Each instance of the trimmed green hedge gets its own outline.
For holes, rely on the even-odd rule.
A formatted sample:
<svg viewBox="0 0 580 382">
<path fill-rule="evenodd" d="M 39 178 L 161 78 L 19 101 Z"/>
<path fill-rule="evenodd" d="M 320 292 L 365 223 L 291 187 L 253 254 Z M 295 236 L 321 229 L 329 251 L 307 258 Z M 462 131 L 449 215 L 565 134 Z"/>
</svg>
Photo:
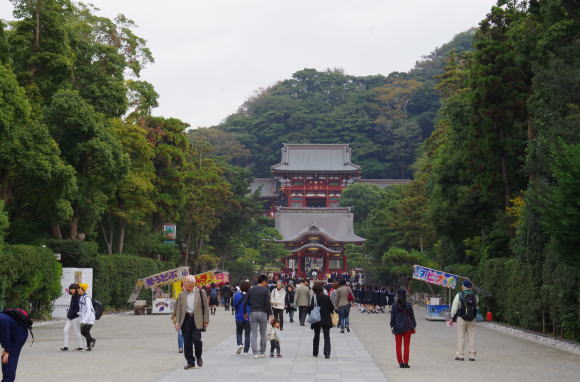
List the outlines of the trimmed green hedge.
<svg viewBox="0 0 580 382">
<path fill-rule="evenodd" d="M 94 296 L 106 306 L 114 308 L 122 308 L 127 306 L 127 301 L 135 285 L 136 280 L 150 275 L 174 268 L 174 264 L 159 261 L 147 258 L 130 255 L 97 255 L 97 265 L 94 269 Z M 140 298 L 150 301 L 151 295 L 149 290 L 141 292 Z"/>
<path fill-rule="evenodd" d="M 60 295 L 62 268 L 60 263 L 56 261 L 51 250 L 47 248 L 25 245 L 4 245 L 0 253 L 0 276 L 3 280 L 5 285 L 5 307 L 15 307 L 27 309 L 33 316 L 38 317 L 48 318 L 52 311 L 52 302 Z"/>
<path fill-rule="evenodd" d="M 63 267 L 94 268 L 97 262 L 98 246 L 96 242 L 73 240 L 50 240 L 46 245 L 56 253 L 61 253 L 61 262 Z"/>
</svg>

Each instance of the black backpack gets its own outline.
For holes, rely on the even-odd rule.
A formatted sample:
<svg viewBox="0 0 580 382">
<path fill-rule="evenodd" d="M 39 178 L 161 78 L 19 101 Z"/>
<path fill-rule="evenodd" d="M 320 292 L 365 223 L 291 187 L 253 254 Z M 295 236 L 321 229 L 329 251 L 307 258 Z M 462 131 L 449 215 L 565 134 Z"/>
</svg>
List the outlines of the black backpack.
<svg viewBox="0 0 580 382">
<path fill-rule="evenodd" d="M 101 301 L 96 300 L 91 297 L 92 302 L 96 320 L 99 320 L 103 314 L 104 310 L 104 306 Z"/>
<path fill-rule="evenodd" d="M 474 293 L 462 293 L 460 297 L 461 303 L 461 312 L 460 316 L 463 320 L 468 321 L 472 321 L 476 318 L 477 312 L 477 302 L 476 297 Z"/>
<path fill-rule="evenodd" d="M 19 309 L 6 309 L 2 312 L 9 316 L 13 318 L 17 323 L 28 331 L 30 332 L 32 339 L 32 344 L 34 341 L 34 337 L 31 329 L 33 325 L 33 323 L 29 316 Z"/>
</svg>

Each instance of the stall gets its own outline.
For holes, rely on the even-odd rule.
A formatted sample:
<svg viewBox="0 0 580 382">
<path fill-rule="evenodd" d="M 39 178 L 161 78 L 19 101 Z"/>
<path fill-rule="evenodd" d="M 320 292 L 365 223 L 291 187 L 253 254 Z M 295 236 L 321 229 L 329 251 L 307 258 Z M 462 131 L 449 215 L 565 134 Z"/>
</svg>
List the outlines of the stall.
<svg viewBox="0 0 580 382">
<path fill-rule="evenodd" d="M 466 279 L 464 277 L 425 267 L 418 265 L 413 265 L 413 279 L 422 281 L 448 289 L 448 297 L 447 301 L 451 301 L 451 291 L 456 288 L 459 279 Z M 441 304 L 441 299 L 437 297 L 431 297 L 426 303 L 426 314 L 425 318 L 428 320 L 443 321 L 447 319 L 448 314 L 450 311 L 450 304 Z"/>
</svg>

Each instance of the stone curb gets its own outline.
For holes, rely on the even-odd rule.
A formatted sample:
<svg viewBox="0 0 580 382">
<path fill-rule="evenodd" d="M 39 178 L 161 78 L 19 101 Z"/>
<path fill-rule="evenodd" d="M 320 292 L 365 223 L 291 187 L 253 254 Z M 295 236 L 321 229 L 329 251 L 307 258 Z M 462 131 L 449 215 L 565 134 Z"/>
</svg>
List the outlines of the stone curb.
<svg viewBox="0 0 580 382">
<path fill-rule="evenodd" d="M 537 333 L 513 327 L 506 325 L 493 322 L 482 322 L 477 324 L 479 325 L 500 332 L 536 343 L 572 353 L 580 356 L 580 344 L 570 341 L 554 338 Z"/>
</svg>

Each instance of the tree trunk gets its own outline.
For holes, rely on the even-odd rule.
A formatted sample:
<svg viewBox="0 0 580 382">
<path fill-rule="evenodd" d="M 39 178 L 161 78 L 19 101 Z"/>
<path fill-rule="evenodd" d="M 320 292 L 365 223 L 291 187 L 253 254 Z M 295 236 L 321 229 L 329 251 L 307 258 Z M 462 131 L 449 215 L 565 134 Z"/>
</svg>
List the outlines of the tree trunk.
<svg viewBox="0 0 580 382">
<path fill-rule="evenodd" d="M 60 225 L 55 221 L 51 221 L 50 226 L 51 235 L 55 238 L 60 239 L 64 238 L 63 237 L 61 232 Z"/>
<path fill-rule="evenodd" d="M 71 220 L 69 230 L 69 239 L 73 240 L 77 240 L 78 232 L 78 227 L 80 219 L 80 218 L 77 213 L 78 212 L 75 212 L 72 219 Z"/>
<path fill-rule="evenodd" d="M 35 15 L 35 32 L 34 47 L 35 51 L 38 51 L 40 44 L 40 0 L 36 0 Z"/>
<path fill-rule="evenodd" d="M 423 253 L 424 251 L 423 241 L 422 234 L 420 234 L 419 237 L 420 248 L 420 252 Z"/>
<path fill-rule="evenodd" d="M 127 222 L 123 218 L 119 219 L 119 236 L 117 248 L 117 252 L 118 254 L 122 254 L 124 245 L 124 240 Z"/>
</svg>

